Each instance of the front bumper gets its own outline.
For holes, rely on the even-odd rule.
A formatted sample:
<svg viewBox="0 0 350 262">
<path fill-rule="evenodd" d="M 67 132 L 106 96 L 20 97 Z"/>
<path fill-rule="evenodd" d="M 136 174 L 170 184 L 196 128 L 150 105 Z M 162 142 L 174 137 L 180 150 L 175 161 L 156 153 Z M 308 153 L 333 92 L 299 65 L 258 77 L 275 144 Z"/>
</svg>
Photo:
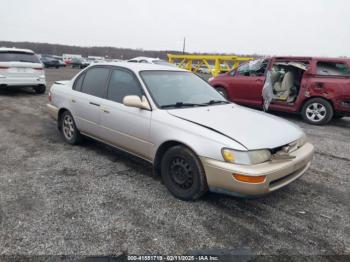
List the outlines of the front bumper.
<svg viewBox="0 0 350 262">
<path fill-rule="evenodd" d="M 59 109 L 55 106 L 51 104 L 48 104 L 46 105 L 50 116 L 55 120 L 57 121 L 58 119 L 58 115 Z"/>
<path fill-rule="evenodd" d="M 289 155 L 295 156 L 294 160 L 272 161 L 256 165 L 238 165 L 230 163 L 202 157 L 201 158 L 206 175 L 208 185 L 210 191 L 228 194 L 238 196 L 257 196 L 269 193 L 285 186 L 303 175 L 310 165 L 313 156 L 314 148 L 312 144 L 308 143 L 303 146 Z M 266 177 L 265 181 L 261 183 L 250 183 L 238 181 L 233 177 L 233 173 L 249 176 L 260 176 L 265 175 Z"/>
</svg>

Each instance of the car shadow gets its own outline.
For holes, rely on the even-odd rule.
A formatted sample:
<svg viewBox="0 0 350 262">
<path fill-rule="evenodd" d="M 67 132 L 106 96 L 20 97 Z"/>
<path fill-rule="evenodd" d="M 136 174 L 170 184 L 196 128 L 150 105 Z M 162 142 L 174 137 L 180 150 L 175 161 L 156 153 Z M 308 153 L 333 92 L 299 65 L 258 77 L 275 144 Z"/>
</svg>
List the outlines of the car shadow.
<svg viewBox="0 0 350 262">
<path fill-rule="evenodd" d="M 121 162 L 129 168 L 134 170 L 147 176 L 154 177 L 153 172 L 152 164 L 142 159 L 131 154 L 114 147 L 95 140 L 88 137 L 84 137 L 84 142 L 83 140 L 82 146 L 95 152 L 105 157 L 112 162 L 116 163 L 117 162 Z"/>
<path fill-rule="evenodd" d="M 32 87 L 0 87 L 0 95 L 3 96 L 12 96 L 10 97 L 17 96 L 31 96 L 34 94 L 36 94 Z"/>
</svg>

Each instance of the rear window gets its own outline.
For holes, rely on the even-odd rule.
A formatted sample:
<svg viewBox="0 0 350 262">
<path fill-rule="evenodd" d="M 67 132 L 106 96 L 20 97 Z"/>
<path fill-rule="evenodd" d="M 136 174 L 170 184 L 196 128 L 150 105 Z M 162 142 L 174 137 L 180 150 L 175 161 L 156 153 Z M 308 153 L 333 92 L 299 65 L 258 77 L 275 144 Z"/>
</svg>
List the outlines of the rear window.
<svg viewBox="0 0 350 262">
<path fill-rule="evenodd" d="M 0 62 L 25 62 L 36 63 L 40 63 L 38 57 L 34 54 L 33 53 L 19 52 L 7 51 L 9 52 L 0 52 Z"/>
<path fill-rule="evenodd" d="M 350 70 L 348 66 L 344 63 L 336 62 L 318 62 L 317 65 L 317 74 L 319 75 L 323 75 L 342 76 L 350 76 Z"/>
</svg>

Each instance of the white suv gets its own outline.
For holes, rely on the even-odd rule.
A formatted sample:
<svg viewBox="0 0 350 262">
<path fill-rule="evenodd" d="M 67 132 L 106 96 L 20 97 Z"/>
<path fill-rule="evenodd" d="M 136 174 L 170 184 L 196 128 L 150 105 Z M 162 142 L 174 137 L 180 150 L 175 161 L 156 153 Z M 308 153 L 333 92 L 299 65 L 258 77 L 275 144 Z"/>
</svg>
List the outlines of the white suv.
<svg viewBox="0 0 350 262">
<path fill-rule="evenodd" d="M 43 66 L 38 57 L 33 51 L 27 49 L 7 48 L 0 47 L 0 87 L 19 86 L 28 86 L 33 87 L 36 93 L 40 94 L 45 93 L 46 87 L 45 73 L 43 67 Z"/>
</svg>

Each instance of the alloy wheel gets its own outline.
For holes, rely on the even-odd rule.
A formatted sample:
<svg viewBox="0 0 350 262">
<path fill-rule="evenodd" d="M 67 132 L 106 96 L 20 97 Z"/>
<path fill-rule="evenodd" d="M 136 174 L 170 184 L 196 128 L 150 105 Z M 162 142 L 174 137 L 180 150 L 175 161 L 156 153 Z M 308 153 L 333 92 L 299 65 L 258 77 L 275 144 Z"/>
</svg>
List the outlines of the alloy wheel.
<svg viewBox="0 0 350 262">
<path fill-rule="evenodd" d="M 310 121 L 315 122 L 319 122 L 323 120 L 326 117 L 327 113 L 326 107 L 323 104 L 314 102 L 316 103 L 314 103 L 310 104 L 306 109 L 306 116 Z"/>
<path fill-rule="evenodd" d="M 65 115 L 63 121 L 63 132 L 66 139 L 71 140 L 73 138 L 75 130 L 74 123 L 72 117 L 69 115 Z"/>
</svg>

